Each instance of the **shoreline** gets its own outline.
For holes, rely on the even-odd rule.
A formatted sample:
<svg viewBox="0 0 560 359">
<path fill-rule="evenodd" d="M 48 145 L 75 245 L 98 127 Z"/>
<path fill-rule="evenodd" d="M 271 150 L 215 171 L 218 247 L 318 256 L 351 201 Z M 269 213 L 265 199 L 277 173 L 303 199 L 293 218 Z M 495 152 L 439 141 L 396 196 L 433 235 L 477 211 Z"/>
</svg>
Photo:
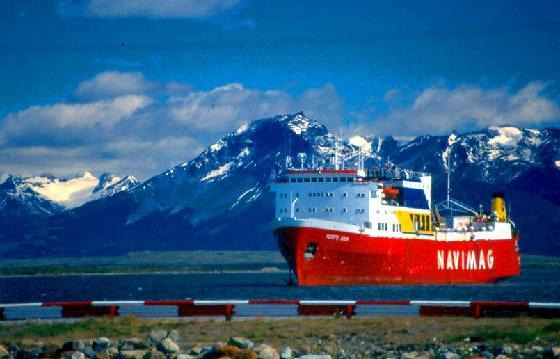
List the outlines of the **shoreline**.
<svg viewBox="0 0 560 359">
<path fill-rule="evenodd" d="M 252 274 L 265 274 L 288 273 L 289 271 L 284 269 L 270 270 L 234 270 L 236 269 L 228 270 L 229 269 L 219 270 L 195 269 L 193 270 L 158 270 L 152 271 L 148 270 L 128 271 L 97 272 L 90 272 L 86 271 L 78 272 L 48 273 L 20 274 L 0 274 L 0 278 L 27 278 L 50 277 L 77 276 L 103 276 L 126 275 L 170 275 L 193 274 L 239 274 L 243 273 Z"/>
</svg>

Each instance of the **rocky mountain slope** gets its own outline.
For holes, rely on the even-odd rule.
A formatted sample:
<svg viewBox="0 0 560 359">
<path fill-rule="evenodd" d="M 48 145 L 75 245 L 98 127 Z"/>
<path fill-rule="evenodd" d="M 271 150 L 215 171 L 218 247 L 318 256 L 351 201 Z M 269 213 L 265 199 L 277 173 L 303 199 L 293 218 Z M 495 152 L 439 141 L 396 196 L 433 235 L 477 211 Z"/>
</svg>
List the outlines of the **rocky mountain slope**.
<svg viewBox="0 0 560 359">
<path fill-rule="evenodd" d="M 269 224 L 273 217 L 273 197 L 270 191 L 270 182 L 288 166 L 317 166 L 329 167 L 333 162 L 335 137 L 323 125 L 301 113 L 259 120 L 242 126 L 210 146 L 197 157 L 149 179 L 143 183 L 131 186 L 73 208 L 61 210 L 60 205 L 35 197 L 38 214 L 21 229 L 7 233 L 0 229 L 0 256 L 76 255 L 119 254 L 135 250 L 225 249 L 275 249 Z M 535 130 L 510 127 L 491 127 L 477 132 L 444 136 L 423 136 L 406 143 L 397 142 L 393 137 L 356 136 L 340 143 L 348 166 L 355 165 L 360 156 L 364 158 L 367 165 L 380 164 L 389 161 L 401 167 L 431 173 L 434 177 L 434 199 L 442 199 L 445 191 L 445 173 L 448 162 L 452 168 L 453 196 L 475 207 L 480 203 L 488 206 L 491 192 L 497 190 L 505 191 L 512 204 L 512 214 L 522 233 L 521 251 L 532 253 L 560 254 L 560 169 L 560 129 Z M 8 181 L 0 186 L 9 186 Z"/>
</svg>

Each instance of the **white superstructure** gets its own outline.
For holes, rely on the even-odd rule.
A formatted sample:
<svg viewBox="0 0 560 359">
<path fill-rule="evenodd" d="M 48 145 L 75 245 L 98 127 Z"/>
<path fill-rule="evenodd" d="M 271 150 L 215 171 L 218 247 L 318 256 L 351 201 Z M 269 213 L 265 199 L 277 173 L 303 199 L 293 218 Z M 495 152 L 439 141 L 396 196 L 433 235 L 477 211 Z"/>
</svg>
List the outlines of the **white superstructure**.
<svg viewBox="0 0 560 359">
<path fill-rule="evenodd" d="M 453 218 L 450 225 L 433 211 L 431 197 L 431 176 L 426 174 L 408 173 L 406 178 L 395 171 L 345 169 L 314 170 L 302 169 L 288 171 L 285 175 L 277 180 L 273 187 L 275 194 L 275 216 L 277 225 L 281 226 L 294 221 L 302 225 L 336 229 L 344 228 L 355 233 L 363 233 L 376 237 L 420 238 L 439 240 L 453 240 L 498 239 L 511 238 L 512 234 L 511 224 L 504 219 L 499 221 L 495 214 L 471 214 Z"/>
</svg>

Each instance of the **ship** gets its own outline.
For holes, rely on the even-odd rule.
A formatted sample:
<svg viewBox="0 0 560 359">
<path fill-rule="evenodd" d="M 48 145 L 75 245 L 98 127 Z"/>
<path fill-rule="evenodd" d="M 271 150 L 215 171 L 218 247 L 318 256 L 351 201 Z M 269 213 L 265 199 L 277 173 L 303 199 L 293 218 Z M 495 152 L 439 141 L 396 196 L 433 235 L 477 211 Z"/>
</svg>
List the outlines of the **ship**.
<svg viewBox="0 0 560 359">
<path fill-rule="evenodd" d="M 273 230 L 279 249 L 289 266 L 290 276 L 288 283 L 302 286 L 381 285 L 447 285 L 490 283 L 520 274 L 519 234 L 514 223 L 508 216 L 504 193 L 494 193 L 490 201 L 490 211 L 472 208 L 450 197 L 449 170 L 448 174 L 447 199 L 432 206 L 432 175 L 386 166 L 366 169 L 362 166 L 354 168 L 289 168 L 277 177 L 272 187 L 275 197 L 275 216 Z"/>
</svg>

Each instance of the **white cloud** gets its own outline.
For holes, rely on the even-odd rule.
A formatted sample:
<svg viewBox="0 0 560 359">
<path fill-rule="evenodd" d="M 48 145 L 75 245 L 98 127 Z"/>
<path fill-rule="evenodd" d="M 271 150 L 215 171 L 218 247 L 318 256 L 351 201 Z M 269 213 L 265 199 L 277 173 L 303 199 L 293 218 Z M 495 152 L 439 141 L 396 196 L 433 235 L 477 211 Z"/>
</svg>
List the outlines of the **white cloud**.
<svg viewBox="0 0 560 359">
<path fill-rule="evenodd" d="M 119 96 L 131 94 L 148 94 L 155 91 L 162 90 L 160 84 L 145 80 L 143 74 L 138 72 L 127 72 L 108 71 L 97 74 L 93 79 L 82 82 L 77 88 L 73 96 L 79 100 L 94 100 L 112 98 Z"/>
<path fill-rule="evenodd" d="M 224 11 L 232 8 L 238 4 L 240 0 L 138 0 L 90 0 L 86 6 L 87 13 L 92 16 L 103 17 L 125 17 L 136 16 L 162 18 L 195 18 L 212 16 Z"/>
<path fill-rule="evenodd" d="M 78 86 L 74 96 L 81 103 L 61 103 L 44 106 L 36 106 L 7 115 L 0 123 L 0 168 L 6 172 L 30 175 L 49 173 L 60 175 L 71 175 L 88 171 L 99 173 L 107 171 L 120 176 L 132 173 L 140 179 L 155 174 L 181 162 L 190 160 L 205 147 L 226 133 L 235 130 L 240 124 L 265 117 L 302 110 L 321 121 L 334 124 L 342 118 L 341 99 L 332 85 L 307 90 L 299 96 L 293 96 L 285 91 L 249 89 L 238 83 L 228 84 L 211 89 L 194 91 L 189 84 L 173 83 L 163 84 L 148 81 L 139 73 L 104 72 Z M 153 87 L 158 89 L 158 97 L 150 97 Z"/>
<path fill-rule="evenodd" d="M 486 89 L 476 86 L 461 86 L 454 88 L 449 88 L 442 86 L 429 87 L 421 92 L 409 107 L 391 109 L 388 114 L 377 118 L 373 122 L 378 133 L 385 134 L 411 135 L 432 134 L 447 134 L 454 130 L 464 131 L 487 127 L 491 125 L 511 125 L 523 127 L 538 127 L 558 119 L 560 115 L 560 107 L 542 94 L 547 85 L 541 82 L 532 82 L 514 93 L 506 87 L 494 89 Z"/>
<path fill-rule="evenodd" d="M 62 103 L 45 106 L 36 106 L 8 115 L 0 125 L 0 144 L 43 144 L 50 141 L 56 147 L 85 137 L 90 138 L 96 134 L 101 135 L 117 126 L 119 121 L 129 119 L 134 113 L 150 104 L 152 100 L 148 97 L 135 95 L 127 95 L 108 100 L 101 100 L 88 103 L 74 104 Z"/>
<path fill-rule="evenodd" d="M 270 117 L 279 114 L 303 111 L 310 116 L 329 124 L 339 124 L 342 117 L 342 100 L 332 85 L 326 85 L 320 88 L 310 89 L 296 97 L 279 90 L 266 90 L 248 89 L 238 83 L 232 83 L 206 91 L 196 91 L 181 97 L 173 97 L 161 107 L 158 117 L 167 118 L 173 123 L 168 125 L 177 128 L 188 128 L 204 136 L 212 135 L 216 137 L 233 130 L 245 122 L 261 118 Z"/>
</svg>

